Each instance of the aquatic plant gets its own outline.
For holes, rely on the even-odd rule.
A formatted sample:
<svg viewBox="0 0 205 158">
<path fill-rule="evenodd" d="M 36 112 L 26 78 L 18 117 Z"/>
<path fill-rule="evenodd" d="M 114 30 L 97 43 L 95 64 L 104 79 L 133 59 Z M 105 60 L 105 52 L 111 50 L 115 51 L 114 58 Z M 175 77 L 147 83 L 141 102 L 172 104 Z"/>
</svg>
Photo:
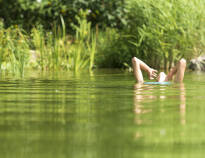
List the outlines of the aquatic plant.
<svg viewBox="0 0 205 158">
<path fill-rule="evenodd" d="M 91 23 L 87 22 L 86 15 L 87 17 L 87 11 L 80 10 L 80 16 L 75 16 L 79 24 L 73 26 L 76 31 L 76 35 L 72 38 L 67 35 L 66 37 L 66 30 L 64 20 L 61 15 L 61 21 L 62 25 L 58 26 L 54 25 L 53 32 L 45 33 L 41 27 L 35 28 L 32 29 L 32 42 L 36 52 L 39 52 L 39 63 L 42 70 L 57 70 L 64 69 L 73 71 L 77 72 L 83 70 L 88 69 L 91 71 L 94 64 L 94 60 L 96 49 L 96 39 L 95 35 L 91 30 Z"/>
<path fill-rule="evenodd" d="M 24 31 L 17 26 L 14 26 L 7 29 L 4 28 L 3 23 L 1 23 L 0 36 L 2 37 L 0 40 L 0 69 L 6 71 L 16 73 L 18 72 L 23 75 L 25 68 L 32 69 L 30 68 L 40 69 L 43 71 L 54 71 L 65 70 L 77 72 L 84 70 L 92 71 L 94 64 L 95 55 L 96 51 L 96 40 L 95 33 L 91 29 L 91 23 L 88 22 L 86 18 L 87 14 L 87 11 L 80 10 L 80 16 L 75 17 L 79 23 L 73 26 L 76 31 L 76 35 L 72 37 L 66 34 L 66 29 L 64 19 L 60 17 L 62 25 L 61 26 L 55 25 L 52 32 L 46 32 L 41 25 L 33 28 L 30 36 L 26 35 Z"/>
<path fill-rule="evenodd" d="M 80 16 L 76 16 L 77 22 L 78 20 L 79 25 L 73 25 L 73 26 L 76 31 L 75 39 L 74 40 L 74 44 L 71 46 L 75 48 L 76 49 L 72 49 L 71 56 L 69 57 L 73 57 L 73 59 L 72 64 L 73 62 L 72 68 L 75 72 L 79 71 L 81 69 L 85 69 L 87 66 L 91 72 L 94 65 L 94 59 L 96 51 L 96 36 L 92 30 L 91 29 L 91 23 L 87 21 L 86 17 L 88 13 L 88 11 L 86 11 L 80 10 Z"/>
<path fill-rule="evenodd" d="M 11 72 L 17 74 L 23 75 L 24 73 L 25 67 L 28 60 L 29 52 L 28 37 L 23 30 L 18 27 L 17 25 L 6 29 L 3 27 L 3 23 L 1 23 L 0 34 L 0 68 L 1 72 L 7 72 L 5 71 Z"/>
</svg>

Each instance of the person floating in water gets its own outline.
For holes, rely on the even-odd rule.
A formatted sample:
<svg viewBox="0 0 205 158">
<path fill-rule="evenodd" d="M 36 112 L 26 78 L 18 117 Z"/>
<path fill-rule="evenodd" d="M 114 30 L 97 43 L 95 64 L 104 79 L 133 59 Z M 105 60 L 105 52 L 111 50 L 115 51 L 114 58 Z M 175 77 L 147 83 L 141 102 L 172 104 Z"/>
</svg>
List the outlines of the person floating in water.
<svg viewBox="0 0 205 158">
<path fill-rule="evenodd" d="M 157 70 L 154 69 L 149 67 L 149 66 L 139 59 L 133 56 L 132 61 L 134 76 L 135 78 L 138 83 L 144 83 L 143 75 L 141 70 L 143 70 L 147 72 L 150 80 L 156 78 L 157 82 L 161 83 L 163 82 L 167 82 L 172 80 L 174 75 L 176 74 L 174 81 L 179 83 L 183 81 L 184 77 L 184 73 L 186 68 L 186 60 L 182 58 L 183 59 L 180 59 L 175 67 L 171 68 L 171 69 L 167 75 L 163 72 L 160 72 L 158 76 L 157 75 Z"/>
</svg>

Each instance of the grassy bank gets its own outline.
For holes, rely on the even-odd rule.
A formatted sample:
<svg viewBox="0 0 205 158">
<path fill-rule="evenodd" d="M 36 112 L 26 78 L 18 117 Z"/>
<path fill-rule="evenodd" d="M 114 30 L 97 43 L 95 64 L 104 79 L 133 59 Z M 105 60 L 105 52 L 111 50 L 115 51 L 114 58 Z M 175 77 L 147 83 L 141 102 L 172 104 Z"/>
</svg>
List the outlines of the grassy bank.
<svg viewBox="0 0 205 158">
<path fill-rule="evenodd" d="M 61 16 L 61 26 L 54 26 L 53 31 L 49 32 L 45 32 L 41 26 L 36 27 L 32 29 L 31 34 L 27 34 L 21 29 L 17 26 L 13 26 L 9 28 L 5 29 L 2 22 L 1 24 L 0 33 L 1 38 L 0 41 L 0 50 L 1 54 L 0 59 L 0 70 L 3 72 L 7 72 L 18 73 L 23 75 L 25 69 L 40 69 L 43 71 L 52 71 L 65 70 L 77 72 L 86 69 L 91 71 L 94 65 L 94 59 L 96 51 L 96 34 L 91 29 L 91 23 L 87 22 L 86 18 L 87 12 L 81 10 L 80 16 L 76 17 L 79 25 L 72 25 L 76 31 L 75 36 L 66 35 L 66 30 L 64 21 Z"/>
<path fill-rule="evenodd" d="M 91 23 L 87 21 L 89 12 L 81 10 L 76 18 L 77 24 L 72 26 L 75 31 L 74 35 L 68 35 L 66 29 L 64 19 L 60 16 L 61 25 L 53 25 L 53 30 L 48 32 L 39 25 L 33 28 L 30 34 L 15 25 L 5 29 L 2 22 L 0 25 L 0 51 L 0 71 L 16 73 L 23 75 L 26 69 L 39 69 L 43 71 L 54 71 L 65 70 L 74 72 L 78 72 L 82 70 L 92 71 L 93 67 L 103 68 L 102 67 L 114 68 L 131 67 L 131 59 L 134 55 L 140 58 L 150 65 L 158 69 L 163 68 L 168 69 L 179 59 L 183 57 L 189 59 L 202 53 L 205 46 L 205 2 L 201 0 L 196 1 L 192 0 L 184 0 L 180 1 L 176 0 L 159 0 L 157 3 L 153 0 L 130 0 L 126 2 L 127 24 L 122 29 L 112 29 L 108 28 L 103 30 L 97 27 L 91 28 Z"/>
</svg>

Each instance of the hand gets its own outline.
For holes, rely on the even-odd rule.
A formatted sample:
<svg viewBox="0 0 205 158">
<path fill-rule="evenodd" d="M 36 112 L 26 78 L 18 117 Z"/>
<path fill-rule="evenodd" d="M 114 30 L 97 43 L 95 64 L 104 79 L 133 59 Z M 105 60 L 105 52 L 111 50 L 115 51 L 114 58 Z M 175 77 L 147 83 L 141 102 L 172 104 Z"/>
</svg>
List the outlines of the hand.
<svg viewBox="0 0 205 158">
<path fill-rule="evenodd" d="M 154 69 L 150 68 L 148 71 L 149 79 L 151 80 L 157 77 L 157 73 L 158 71 Z"/>
</svg>

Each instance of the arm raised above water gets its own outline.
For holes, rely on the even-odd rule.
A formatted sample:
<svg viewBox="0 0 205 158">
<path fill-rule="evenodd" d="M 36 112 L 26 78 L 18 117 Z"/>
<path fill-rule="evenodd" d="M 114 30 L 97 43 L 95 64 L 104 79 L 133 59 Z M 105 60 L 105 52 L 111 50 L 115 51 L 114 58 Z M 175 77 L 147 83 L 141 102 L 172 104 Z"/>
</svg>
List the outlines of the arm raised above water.
<svg viewBox="0 0 205 158">
<path fill-rule="evenodd" d="M 137 82 L 144 82 L 143 77 L 141 70 L 143 70 L 147 72 L 149 76 L 149 79 L 153 79 L 157 77 L 157 70 L 150 68 L 149 66 L 139 59 L 135 57 L 133 57 L 132 60 L 133 68 L 134 76 Z"/>
</svg>

